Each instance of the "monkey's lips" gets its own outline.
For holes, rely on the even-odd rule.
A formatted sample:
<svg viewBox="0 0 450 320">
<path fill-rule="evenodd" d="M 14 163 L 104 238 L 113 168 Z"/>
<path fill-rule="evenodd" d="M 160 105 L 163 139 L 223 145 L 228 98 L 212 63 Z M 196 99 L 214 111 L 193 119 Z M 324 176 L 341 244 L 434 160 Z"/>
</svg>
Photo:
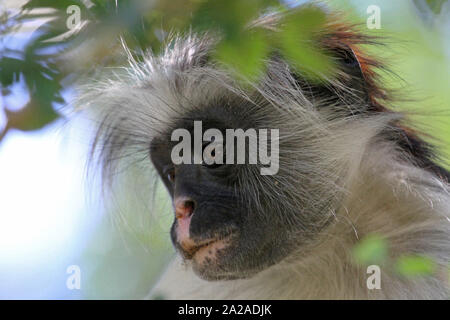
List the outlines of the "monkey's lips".
<svg viewBox="0 0 450 320">
<path fill-rule="evenodd" d="M 229 236 L 212 239 L 209 239 L 196 242 L 190 239 L 182 241 L 179 245 L 180 245 L 182 253 L 185 259 L 192 259 L 198 262 L 204 262 L 207 258 L 215 260 L 214 259 L 218 252 L 226 248 L 230 244 L 231 235 L 227 235 Z"/>
</svg>

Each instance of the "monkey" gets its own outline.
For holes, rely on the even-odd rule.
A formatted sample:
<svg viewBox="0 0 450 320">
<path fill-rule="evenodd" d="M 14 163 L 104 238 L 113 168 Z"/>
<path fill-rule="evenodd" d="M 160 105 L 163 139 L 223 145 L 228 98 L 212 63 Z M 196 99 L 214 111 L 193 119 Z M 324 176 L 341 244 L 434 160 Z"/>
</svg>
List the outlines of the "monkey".
<svg viewBox="0 0 450 320">
<path fill-rule="evenodd" d="M 450 174 L 439 162 L 438 154 L 432 144 L 426 141 L 410 122 L 407 113 L 395 111 L 391 107 L 395 99 L 380 79 L 380 72 L 388 67 L 362 49 L 367 45 L 376 45 L 378 41 L 330 13 L 318 40 L 320 47 L 331 55 L 337 66 L 337 75 L 322 82 L 312 82 L 273 47 L 260 78 L 242 83 L 223 65 L 211 58 L 221 36 L 213 32 L 192 32 L 173 36 L 160 55 L 146 52 L 142 61 L 135 59 L 126 47 L 129 64 L 125 74 L 117 74 L 88 87 L 81 98 L 99 119 L 92 147 L 92 156 L 101 166 L 104 180 L 110 180 L 128 158 L 146 162 L 154 169 L 172 200 L 174 215 L 170 236 L 177 254 L 148 296 L 160 295 L 168 299 L 447 299 L 449 282 L 446 274 L 450 256 Z M 238 164 L 220 163 L 174 164 L 170 153 L 177 143 L 171 138 L 174 130 L 181 128 L 193 134 L 195 121 L 201 121 L 204 130 L 215 129 L 222 133 L 229 129 L 279 129 L 278 173 L 271 175 L 261 175 L 261 164 Z M 440 270 L 426 277 L 406 278 L 397 274 L 388 263 L 381 265 L 381 287 L 374 290 L 367 289 L 367 267 L 354 262 L 352 249 L 365 235 L 378 234 L 388 241 L 391 259 L 408 253 L 431 257 Z M 251 27 L 276 32 L 282 13 L 272 13 L 258 18 Z"/>
</svg>

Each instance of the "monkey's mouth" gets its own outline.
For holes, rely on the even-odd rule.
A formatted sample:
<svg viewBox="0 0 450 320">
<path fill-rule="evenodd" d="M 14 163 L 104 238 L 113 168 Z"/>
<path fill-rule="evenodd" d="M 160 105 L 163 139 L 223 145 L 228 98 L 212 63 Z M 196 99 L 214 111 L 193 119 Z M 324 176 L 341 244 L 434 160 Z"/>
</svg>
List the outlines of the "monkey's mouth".
<svg viewBox="0 0 450 320">
<path fill-rule="evenodd" d="M 188 244 L 184 243 L 179 244 L 181 250 L 180 250 L 184 258 L 189 260 L 193 259 L 201 261 L 208 257 L 212 258 L 220 251 L 226 248 L 231 242 L 232 234 L 216 238 L 212 238 L 193 243 Z"/>
</svg>

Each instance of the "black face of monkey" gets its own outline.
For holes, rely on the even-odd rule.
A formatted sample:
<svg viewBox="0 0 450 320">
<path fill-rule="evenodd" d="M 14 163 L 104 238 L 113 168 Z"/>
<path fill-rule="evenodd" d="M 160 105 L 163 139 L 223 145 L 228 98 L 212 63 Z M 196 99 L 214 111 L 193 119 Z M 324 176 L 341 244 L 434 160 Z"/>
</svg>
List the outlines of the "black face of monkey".
<svg viewBox="0 0 450 320">
<path fill-rule="evenodd" d="M 344 161 L 346 155 L 335 154 L 341 149 L 334 146 L 345 144 L 341 140 L 348 141 L 342 130 L 344 123 L 338 120 L 368 113 L 372 105 L 366 103 L 368 90 L 358 61 L 353 51 L 341 45 L 334 55 L 340 66 L 340 78 L 323 84 L 313 84 L 299 74 L 293 73 L 288 63 L 275 53 L 267 64 L 266 75 L 251 86 L 240 86 L 223 70 L 215 70 L 215 65 L 205 65 L 208 41 L 197 39 L 193 49 L 191 41 L 181 40 L 167 53 L 170 57 L 150 62 L 148 81 L 142 82 L 128 94 L 130 102 L 124 104 L 122 96 L 114 101 L 119 114 L 112 119 L 105 117 L 104 123 L 98 134 L 105 139 L 105 145 L 100 151 L 107 171 L 114 171 L 114 159 L 148 150 L 150 143 L 150 157 L 173 201 L 175 217 L 171 230 L 172 243 L 185 259 L 190 262 L 198 275 L 207 280 L 244 278 L 262 270 L 288 256 L 296 248 L 303 252 L 306 248 L 301 246 L 317 236 L 333 219 L 335 205 L 339 200 L 340 184 L 338 172 L 346 169 Z M 229 164 L 217 165 L 195 164 L 174 164 L 170 155 L 177 142 L 170 141 L 174 129 L 184 129 L 192 133 L 195 121 L 201 121 L 204 131 L 210 128 L 218 129 L 222 132 L 228 129 L 279 129 L 279 172 L 273 177 L 260 175 L 261 166 L 252 164 Z M 196 50 L 201 56 L 197 59 L 192 59 Z"/>
<path fill-rule="evenodd" d="M 246 171 L 251 170 L 251 164 L 186 164 L 174 165 L 171 158 L 171 151 L 176 142 L 171 142 L 171 131 L 154 139 L 150 147 L 151 159 L 172 198 L 175 214 L 174 222 L 171 228 L 171 238 L 175 247 L 185 259 L 191 261 L 195 272 L 204 279 L 212 280 L 241 278 L 246 277 L 278 261 L 283 251 L 279 246 L 286 234 L 279 234 L 274 230 L 281 230 L 276 226 L 282 223 L 273 214 L 273 219 L 267 219 L 261 211 L 265 201 L 257 198 L 244 198 L 242 193 L 249 193 L 241 189 L 242 180 L 249 176 Z M 227 129 L 249 128 L 253 125 L 248 117 L 243 118 L 221 108 L 211 108 L 211 114 L 191 114 L 173 127 L 187 129 L 193 136 L 193 121 L 202 121 L 203 129 L 216 128 L 223 132 Z M 255 195 L 260 191 L 254 190 Z"/>
<path fill-rule="evenodd" d="M 296 158 L 290 162 L 294 168 L 284 167 L 274 179 L 261 177 L 258 170 L 249 164 L 241 165 L 225 164 L 221 165 L 187 164 L 174 165 L 171 158 L 172 148 L 179 142 L 171 142 L 172 131 L 181 128 L 188 130 L 194 136 L 193 131 L 194 121 L 202 121 L 203 129 L 216 128 L 223 132 L 227 129 L 272 128 L 275 110 L 271 111 L 269 103 L 264 106 L 268 108 L 267 118 L 245 110 L 256 110 L 251 107 L 243 107 L 243 102 L 231 100 L 213 106 L 201 107 L 199 111 L 191 110 L 162 134 L 153 139 L 150 148 L 151 159 L 172 198 L 175 214 L 175 218 L 171 230 L 172 243 L 185 259 L 191 262 L 194 270 L 201 277 L 209 280 L 245 278 L 278 262 L 289 254 L 301 242 L 306 241 L 315 236 L 328 220 L 327 216 L 310 214 L 312 202 L 315 206 L 314 210 L 319 212 L 332 201 L 321 195 L 319 199 L 310 199 L 310 203 L 304 203 L 302 199 L 294 199 L 283 189 L 278 188 L 274 181 L 289 181 L 292 177 L 293 170 L 304 170 L 302 185 L 306 191 L 315 189 L 314 181 L 318 181 L 307 169 L 318 160 Z M 359 78 L 358 66 L 350 52 L 342 67 L 348 70 L 349 82 Z M 324 86 L 319 86 L 315 89 L 309 88 L 308 92 L 329 102 L 340 97 Z M 291 157 L 296 153 L 283 154 L 283 142 L 288 150 L 292 149 L 292 143 L 296 144 L 300 150 L 311 148 L 306 145 L 302 146 L 301 138 L 292 140 L 292 136 L 285 142 L 280 138 L 280 157 Z M 294 77 L 301 85 L 304 80 Z M 283 134 L 284 128 L 280 127 L 280 133 Z M 314 149 L 307 155 L 314 155 Z M 273 195 L 267 198 L 268 193 Z"/>
</svg>

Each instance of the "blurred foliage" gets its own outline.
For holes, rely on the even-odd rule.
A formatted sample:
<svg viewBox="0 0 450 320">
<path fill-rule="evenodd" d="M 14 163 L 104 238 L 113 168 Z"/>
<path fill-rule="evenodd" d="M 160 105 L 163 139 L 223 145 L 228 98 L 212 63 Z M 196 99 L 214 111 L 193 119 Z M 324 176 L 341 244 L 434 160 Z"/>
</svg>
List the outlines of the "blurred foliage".
<svg viewBox="0 0 450 320">
<path fill-rule="evenodd" d="M 7 105 L 3 106 L 8 122 L 0 134 L 0 140 L 11 127 L 21 130 L 37 130 L 54 121 L 60 114 L 55 107 L 65 103 L 60 92 L 71 85 L 79 75 L 92 71 L 98 66 L 121 65 L 119 38 L 123 38 L 133 53 L 140 54 L 142 48 L 150 48 L 157 54 L 166 35 L 173 31 L 183 32 L 191 28 L 198 31 L 213 30 L 221 33 L 223 37 L 213 57 L 231 68 L 235 75 L 252 80 L 256 79 L 263 71 L 263 60 L 268 56 L 268 46 L 276 47 L 295 68 L 314 82 L 333 75 L 334 71 L 332 60 L 315 45 L 314 38 L 324 25 L 326 18 L 325 14 L 320 7 L 305 5 L 289 10 L 283 1 L 271 0 L 156 0 L 152 1 L 132 0 L 111 1 L 107 0 L 28 0 L 18 12 L 6 9 L 0 17 L 0 34 L 2 38 L 0 58 L 0 86 L 2 96 L 12 95 L 11 87 L 22 80 L 31 99 L 20 110 L 12 111 Z M 257 17 L 275 10 L 290 12 L 281 23 L 279 33 L 263 32 L 256 27 L 249 30 L 248 25 Z M 7 42 L 21 26 L 31 22 L 40 22 L 40 26 L 33 33 L 23 50 L 9 48 Z M 434 13 L 439 13 L 445 0 L 416 0 L 417 7 L 428 6 Z M 72 13 L 68 8 L 75 5 L 80 9 L 80 25 L 69 31 L 68 22 Z"/>
<path fill-rule="evenodd" d="M 356 263 L 363 266 L 367 266 L 373 264 L 381 266 L 393 266 L 393 271 L 402 276 L 407 277 L 415 277 L 433 275 L 439 268 L 432 258 L 423 255 L 413 254 L 404 254 L 394 258 L 389 254 L 388 241 L 378 234 L 369 234 L 358 242 L 353 249 L 353 256 Z"/>
<path fill-rule="evenodd" d="M 320 33 L 326 21 L 326 16 L 324 12 L 316 7 L 306 7 L 305 9 L 296 11 L 292 14 L 288 16 L 282 27 L 282 32 L 277 38 L 280 42 L 280 46 L 284 54 L 292 64 L 306 76 L 319 81 L 323 77 L 332 77 L 334 72 L 333 60 L 328 58 L 317 46 L 317 42 L 313 41 L 316 34 Z"/>
<path fill-rule="evenodd" d="M 436 271 L 436 265 L 434 261 L 430 258 L 425 256 L 415 255 L 406 255 L 398 258 L 395 267 L 397 272 L 402 275 L 407 277 L 416 276 L 420 276 L 429 275 Z"/>
<path fill-rule="evenodd" d="M 175 251 L 170 241 L 169 230 L 173 221 L 172 204 L 167 192 L 162 183 L 148 183 L 156 180 L 154 174 L 142 166 L 130 166 L 126 173 L 117 175 L 117 181 L 107 198 L 106 213 L 83 252 L 79 262 L 84 272 L 83 293 L 83 299 L 141 299 L 145 297 L 173 256 Z"/>
<path fill-rule="evenodd" d="M 385 239 L 378 235 L 369 235 L 362 239 L 354 246 L 353 250 L 353 254 L 355 261 L 359 264 L 363 265 L 378 264 L 382 264 L 386 260 L 388 253 L 388 247 L 387 243 Z"/>
<path fill-rule="evenodd" d="M 276 0 L 226 0 L 204 1 L 195 0 L 147 1 L 125 0 L 116 1 L 98 0 L 87 1 L 77 0 L 29 0 L 19 13 L 5 12 L 2 21 L 2 33 L 13 35 L 13 28 L 32 21 L 45 21 L 32 34 L 29 41 L 23 50 L 11 50 L 5 43 L 0 58 L 1 87 L 3 96 L 11 93 L 8 88 L 23 79 L 30 96 L 30 101 L 18 111 L 11 111 L 4 105 L 8 121 L 2 135 L 10 128 L 25 130 L 37 130 L 59 117 L 54 105 L 64 103 L 61 93 L 63 87 L 67 87 L 80 75 L 93 70 L 99 66 L 107 66 L 121 64 L 119 38 L 123 38 L 133 53 L 140 54 L 142 48 L 150 48 L 157 53 L 160 49 L 165 36 L 172 31 L 185 32 L 191 28 L 200 31 L 215 31 L 223 35 L 216 51 L 215 58 L 231 68 L 237 75 L 254 80 L 263 70 L 263 61 L 269 53 L 267 49 L 269 44 L 278 45 L 280 49 L 300 69 L 307 69 L 310 75 L 325 74 L 329 68 L 330 63 L 325 55 L 312 45 L 306 45 L 313 36 L 314 32 L 319 31 L 325 21 L 325 15 L 320 9 L 307 6 L 294 10 L 283 23 L 280 37 L 275 37 L 257 28 L 249 30 L 248 24 L 263 13 L 275 10 L 287 10 Z M 67 26 L 70 17 L 68 8 L 75 5 L 80 9 L 80 26 L 70 31 Z"/>
</svg>

